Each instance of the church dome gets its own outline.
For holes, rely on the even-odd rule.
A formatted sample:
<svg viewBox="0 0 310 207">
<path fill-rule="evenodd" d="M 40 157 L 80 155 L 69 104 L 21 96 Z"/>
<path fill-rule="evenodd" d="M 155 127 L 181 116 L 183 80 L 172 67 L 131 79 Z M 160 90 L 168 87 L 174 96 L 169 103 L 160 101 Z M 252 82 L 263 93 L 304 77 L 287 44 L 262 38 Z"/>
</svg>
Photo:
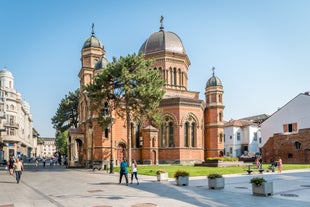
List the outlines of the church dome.
<svg viewBox="0 0 310 207">
<path fill-rule="evenodd" d="M 214 75 L 214 72 L 215 68 L 213 68 L 213 74 L 211 78 L 209 78 L 209 80 L 207 82 L 206 87 L 215 86 L 222 86 L 222 83 L 220 79 Z"/>
<path fill-rule="evenodd" d="M 95 70 L 98 70 L 106 67 L 109 62 L 105 56 L 102 56 L 98 62 L 97 62 L 95 66 Z"/>
<path fill-rule="evenodd" d="M 83 48 L 83 49 L 86 48 L 91 47 L 102 48 L 103 50 L 103 45 L 100 41 L 100 40 L 96 38 L 94 31 L 94 23 L 92 26 L 92 33 L 91 37 L 87 38 L 84 43 Z"/>
<path fill-rule="evenodd" d="M 150 54 L 158 52 L 166 51 L 181 54 L 186 54 L 183 44 L 180 38 L 176 34 L 172 32 L 168 32 L 164 31 L 164 28 L 161 24 L 160 31 L 156 32 L 150 35 L 150 37 L 144 42 L 139 51 L 139 53 Z"/>
<path fill-rule="evenodd" d="M 103 48 L 103 46 L 101 42 L 93 35 L 92 36 L 86 39 L 83 46 L 83 50 L 85 48 L 92 47 Z"/>
<path fill-rule="evenodd" d="M 13 76 L 11 72 L 5 68 L 3 68 L 0 72 L 0 76 L 2 77 L 6 77 L 13 78 Z"/>
</svg>

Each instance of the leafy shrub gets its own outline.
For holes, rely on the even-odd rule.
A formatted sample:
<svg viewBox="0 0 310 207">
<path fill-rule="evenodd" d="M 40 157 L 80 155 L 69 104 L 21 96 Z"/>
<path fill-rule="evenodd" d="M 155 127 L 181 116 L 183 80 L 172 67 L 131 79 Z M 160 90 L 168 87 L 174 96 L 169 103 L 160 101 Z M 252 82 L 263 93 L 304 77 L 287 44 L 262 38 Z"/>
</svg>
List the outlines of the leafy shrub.
<svg viewBox="0 0 310 207">
<path fill-rule="evenodd" d="M 212 160 L 225 161 L 238 161 L 238 158 L 234 157 L 215 157 L 213 158 L 209 158 L 206 160 L 214 161 Z"/>
<path fill-rule="evenodd" d="M 166 173 L 167 171 L 163 169 L 160 169 L 156 170 L 156 175 L 158 175 L 162 173 Z"/>
<path fill-rule="evenodd" d="M 222 178 L 223 177 L 222 174 L 215 173 L 207 175 L 207 178 L 212 179 L 218 178 Z"/>
<path fill-rule="evenodd" d="M 189 176 L 189 172 L 182 170 L 177 170 L 174 174 L 174 178 L 178 178 L 180 176 Z"/>
<path fill-rule="evenodd" d="M 263 182 L 268 182 L 262 177 L 253 177 L 250 181 L 250 183 L 260 186 L 258 185 L 262 185 Z"/>
</svg>

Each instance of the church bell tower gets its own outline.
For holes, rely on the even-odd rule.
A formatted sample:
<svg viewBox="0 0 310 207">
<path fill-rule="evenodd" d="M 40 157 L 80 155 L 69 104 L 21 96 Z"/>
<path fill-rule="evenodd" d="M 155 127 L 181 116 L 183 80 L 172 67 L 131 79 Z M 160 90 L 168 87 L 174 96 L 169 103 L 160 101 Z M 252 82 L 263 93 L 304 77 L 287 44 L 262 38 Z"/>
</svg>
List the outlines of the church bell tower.
<svg viewBox="0 0 310 207">
<path fill-rule="evenodd" d="M 205 159 L 212 157 L 219 157 L 224 155 L 224 124 L 223 113 L 224 109 L 223 100 L 223 87 L 222 83 L 220 79 L 214 75 L 215 68 L 213 66 L 213 74 L 211 78 L 207 82 L 205 90 L 206 101 L 205 116 L 205 147 L 206 151 L 205 155 Z"/>
</svg>

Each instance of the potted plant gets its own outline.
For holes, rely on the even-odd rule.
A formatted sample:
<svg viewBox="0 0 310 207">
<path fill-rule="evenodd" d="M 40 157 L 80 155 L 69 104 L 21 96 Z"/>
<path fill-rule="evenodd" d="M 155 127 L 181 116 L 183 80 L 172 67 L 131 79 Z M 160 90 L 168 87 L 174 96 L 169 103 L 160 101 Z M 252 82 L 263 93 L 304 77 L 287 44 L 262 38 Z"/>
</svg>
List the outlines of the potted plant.
<svg viewBox="0 0 310 207">
<path fill-rule="evenodd" d="M 189 172 L 182 170 L 178 170 L 174 173 L 174 177 L 176 180 L 177 185 L 182 186 L 187 186 L 189 183 Z"/>
<path fill-rule="evenodd" d="M 273 182 L 268 182 L 262 177 L 253 177 L 250 181 L 251 184 L 252 182 L 252 191 L 253 195 L 262 196 L 271 196 L 273 193 Z"/>
<path fill-rule="evenodd" d="M 158 169 L 156 172 L 157 177 L 157 181 L 168 181 L 168 172 L 162 169 Z"/>
<path fill-rule="evenodd" d="M 223 189 L 225 184 L 225 181 L 223 176 L 221 175 L 223 174 L 214 173 L 207 175 L 208 181 L 209 190 L 210 189 Z"/>
</svg>

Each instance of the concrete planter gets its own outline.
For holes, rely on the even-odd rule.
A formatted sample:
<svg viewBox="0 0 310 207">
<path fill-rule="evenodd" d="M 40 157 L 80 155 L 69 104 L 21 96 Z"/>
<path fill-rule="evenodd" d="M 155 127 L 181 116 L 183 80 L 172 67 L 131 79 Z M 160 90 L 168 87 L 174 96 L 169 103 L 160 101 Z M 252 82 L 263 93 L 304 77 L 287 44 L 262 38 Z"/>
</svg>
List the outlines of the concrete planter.
<svg viewBox="0 0 310 207">
<path fill-rule="evenodd" d="M 208 183 L 209 189 L 223 189 L 225 185 L 225 181 L 224 178 L 208 178 Z"/>
<path fill-rule="evenodd" d="M 273 193 L 273 182 L 263 182 L 262 184 L 258 185 L 257 185 L 253 183 L 252 184 L 252 191 L 253 195 L 260 196 L 271 196 Z"/>
<path fill-rule="evenodd" d="M 158 182 L 163 181 L 168 181 L 168 173 L 167 172 L 165 173 L 161 173 L 157 174 L 157 181 L 160 181 Z"/>
<path fill-rule="evenodd" d="M 189 182 L 189 176 L 179 176 L 176 178 L 176 182 L 178 186 L 188 186 Z"/>
</svg>

